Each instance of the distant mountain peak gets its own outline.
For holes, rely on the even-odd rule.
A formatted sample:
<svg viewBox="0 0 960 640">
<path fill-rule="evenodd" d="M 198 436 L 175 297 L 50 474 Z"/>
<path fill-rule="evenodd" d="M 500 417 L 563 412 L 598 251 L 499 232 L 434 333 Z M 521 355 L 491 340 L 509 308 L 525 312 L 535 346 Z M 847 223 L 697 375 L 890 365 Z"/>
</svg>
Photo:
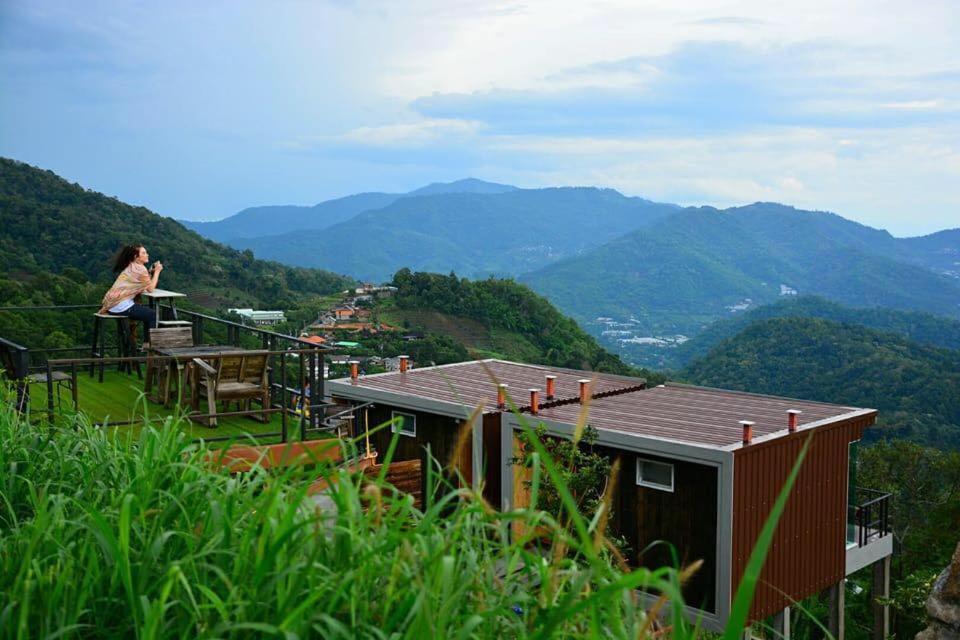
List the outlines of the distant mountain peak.
<svg viewBox="0 0 960 640">
<path fill-rule="evenodd" d="M 436 182 L 410 192 L 407 195 L 411 196 L 443 194 L 448 193 L 473 193 L 488 194 L 501 193 L 518 190 L 514 186 L 490 182 L 475 178 L 470 177 L 448 183 Z"/>
</svg>

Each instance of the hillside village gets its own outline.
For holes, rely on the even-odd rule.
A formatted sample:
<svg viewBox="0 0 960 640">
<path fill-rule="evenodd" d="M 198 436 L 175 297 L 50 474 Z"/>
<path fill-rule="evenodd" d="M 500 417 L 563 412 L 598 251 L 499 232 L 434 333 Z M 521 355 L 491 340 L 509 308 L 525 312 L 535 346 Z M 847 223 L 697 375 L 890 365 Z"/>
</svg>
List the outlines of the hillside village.
<svg viewBox="0 0 960 640">
<path fill-rule="evenodd" d="M 350 362 L 357 362 L 363 374 L 400 370 L 401 354 L 366 355 L 357 351 L 364 352 L 363 342 L 383 332 L 398 332 L 402 330 L 374 319 L 373 307 L 379 301 L 394 296 L 397 290 L 395 286 L 363 283 L 358 287 L 342 292 L 340 299 L 317 317 L 315 321 L 304 328 L 300 335 L 305 341 L 335 349 L 335 353 L 328 357 L 324 375 L 330 375 L 331 370 L 346 372 Z M 422 338 L 422 333 L 408 332 L 403 335 L 403 341 L 414 341 Z M 415 363 L 409 361 L 410 367 Z"/>
</svg>

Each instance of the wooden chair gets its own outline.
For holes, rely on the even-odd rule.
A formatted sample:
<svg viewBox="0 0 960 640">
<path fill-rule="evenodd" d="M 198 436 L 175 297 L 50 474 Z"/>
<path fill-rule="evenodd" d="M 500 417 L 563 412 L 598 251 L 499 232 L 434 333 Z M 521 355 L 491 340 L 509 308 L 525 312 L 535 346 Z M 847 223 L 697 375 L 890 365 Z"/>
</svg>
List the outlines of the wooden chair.
<svg viewBox="0 0 960 640">
<path fill-rule="evenodd" d="M 205 419 L 209 427 L 217 427 L 216 414 L 217 401 L 242 401 L 246 407 L 250 400 L 259 400 L 264 410 L 270 409 L 270 394 L 268 372 L 268 352 L 256 351 L 240 353 L 224 353 L 215 355 L 216 367 L 199 358 L 192 359 L 198 373 L 192 386 L 193 410 L 199 410 L 199 396 L 206 396 L 209 418 Z M 269 421 L 269 413 L 264 412 L 249 417 L 265 423 Z"/>
<path fill-rule="evenodd" d="M 178 392 L 186 386 L 182 382 L 184 375 L 184 363 L 176 360 L 158 356 L 155 351 L 159 349 L 190 347 L 194 346 L 193 336 L 191 327 L 175 327 L 165 328 L 161 327 L 151 330 L 151 343 L 146 362 L 145 392 L 149 395 L 156 380 L 159 387 L 159 398 L 154 397 L 150 398 L 166 405 L 169 401 L 172 388 L 175 384 Z"/>
</svg>

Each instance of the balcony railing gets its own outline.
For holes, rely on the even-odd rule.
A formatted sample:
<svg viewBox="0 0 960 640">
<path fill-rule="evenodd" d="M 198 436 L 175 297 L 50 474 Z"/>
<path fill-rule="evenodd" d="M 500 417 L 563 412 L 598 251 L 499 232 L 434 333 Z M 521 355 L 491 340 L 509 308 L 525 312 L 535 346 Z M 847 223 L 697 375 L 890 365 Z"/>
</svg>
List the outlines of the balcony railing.
<svg viewBox="0 0 960 640">
<path fill-rule="evenodd" d="M 324 355 L 329 349 L 295 337 L 184 309 L 177 309 L 178 314 L 191 320 L 195 344 L 206 344 L 211 338 L 215 343 L 268 352 L 272 363 L 269 372 L 269 385 L 274 399 L 269 407 L 239 411 L 217 413 L 218 417 L 280 414 L 281 431 L 257 434 L 259 438 L 278 437 L 285 442 L 288 437 L 288 417 L 298 423 L 301 439 L 320 432 L 335 432 L 342 420 L 351 418 L 350 412 L 324 402 Z M 97 357 L 70 357 L 78 354 L 89 355 L 93 349 L 86 342 L 90 338 L 84 331 L 75 337 L 80 344 L 68 347 L 48 348 L 20 344 L 0 336 L 0 380 L 5 377 L 11 382 L 16 394 L 14 400 L 17 410 L 29 412 L 31 383 L 27 379 L 31 373 L 44 374 L 47 400 L 43 410 L 51 423 L 54 419 L 54 398 L 59 399 L 59 388 L 55 388 L 53 371 L 67 373 L 72 390 L 78 388 L 78 370 L 85 370 L 92 363 L 100 365 L 145 364 L 147 354 L 125 357 L 116 344 L 118 357 L 112 358 L 105 353 Z M 33 312 L 92 313 L 99 305 L 51 305 L 24 307 L 0 307 L 0 311 L 27 313 Z M 114 420 L 109 422 L 99 421 L 100 426 L 123 426 L 141 422 L 129 420 Z M 172 309 L 161 305 L 161 316 L 168 315 Z M 205 418 L 206 414 L 192 414 L 191 418 Z M 154 355 L 153 361 L 165 360 Z"/>
<path fill-rule="evenodd" d="M 876 490 L 864 488 L 858 488 L 849 507 L 848 523 L 853 527 L 853 542 L 859 547 L 864 547 L 872 541 L 890 535 L 889 504 L 891 494 Z"/>
</svg>

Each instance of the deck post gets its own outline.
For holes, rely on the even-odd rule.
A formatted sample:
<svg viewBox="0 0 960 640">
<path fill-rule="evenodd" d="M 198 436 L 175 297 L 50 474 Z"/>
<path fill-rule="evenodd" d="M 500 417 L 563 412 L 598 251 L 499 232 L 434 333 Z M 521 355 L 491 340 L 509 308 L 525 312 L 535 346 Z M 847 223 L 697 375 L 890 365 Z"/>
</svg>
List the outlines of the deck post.
<svg viewBox="0 0 960 640">
<path fill-rule="evenodd" d="M 772 624 L 773 636 L 774 640 L 790 640 L 791 634 L 790 616 L 791 612 L 790 607 L 786 607 L 781 611 L 773 615 Z"/>
<path fill-rule="evenodd" d="M 839 582 L 829 587 L 825 592 L 828 605 L 828 615 L 827 628 L 829 632 L 834 640 L 844 640 L 845 636 L 845 582 L 842 578 Z"/>
<path fill-rule="evenodd" d="M 54 382 L 52 378 L 52 367 L 48 359 L 46 366 L 47 399 L 48 405 L 48 421 L 51 426 L 53 423 L 55 418 L 54 399 Z"/>
<path fill-rule="evenodd" d="M 298 382 L 297 387 L 299 391 L 300 413 L 300 421 L 299 426 L 300 440 L 304 442 L 307 438 L 306 433 L 306 415 L 308 402 L 306 401 L 305 388 L 304 357 L 307 355 L 301 351 L 297 356 L 299 370 L 298 373 Z"/>
<path fill-rule="evenodd" d="M 309 364 L 308 371 L 310 395 L 309 400 L 310 411 L 309 416 L 309 426 L 312 431 L 317 427 L 316 410 L 315 408 L 318 404 L 317 387 L 316 383 L 317 371 L 317 357 L 314 349 L 308 354 L 309 360 Z M 322 368 L 320 374 L 322 377 Z"/>
<path fill-rule="evenodd" d="M 286 353 L 282 353 L 280 357 L 281 396 L 280 400 L 281 408 L 281 420 L 282 442 L 286 443 L 288 440 L 288 427 L 287 404 L 287 389 L 286 366 Z"/>
<path fill-rule="evenodd" d="M 874 563 L 871 596 L 873 611 L 873 632 L 872 639 L 877 640 L 886 640 L 890 632 L 890 616 L 889 605 L 878 601 L 880 599 L 888 600 L 890 593 L 891 556 L 889 555 Z"/>
</svg>

